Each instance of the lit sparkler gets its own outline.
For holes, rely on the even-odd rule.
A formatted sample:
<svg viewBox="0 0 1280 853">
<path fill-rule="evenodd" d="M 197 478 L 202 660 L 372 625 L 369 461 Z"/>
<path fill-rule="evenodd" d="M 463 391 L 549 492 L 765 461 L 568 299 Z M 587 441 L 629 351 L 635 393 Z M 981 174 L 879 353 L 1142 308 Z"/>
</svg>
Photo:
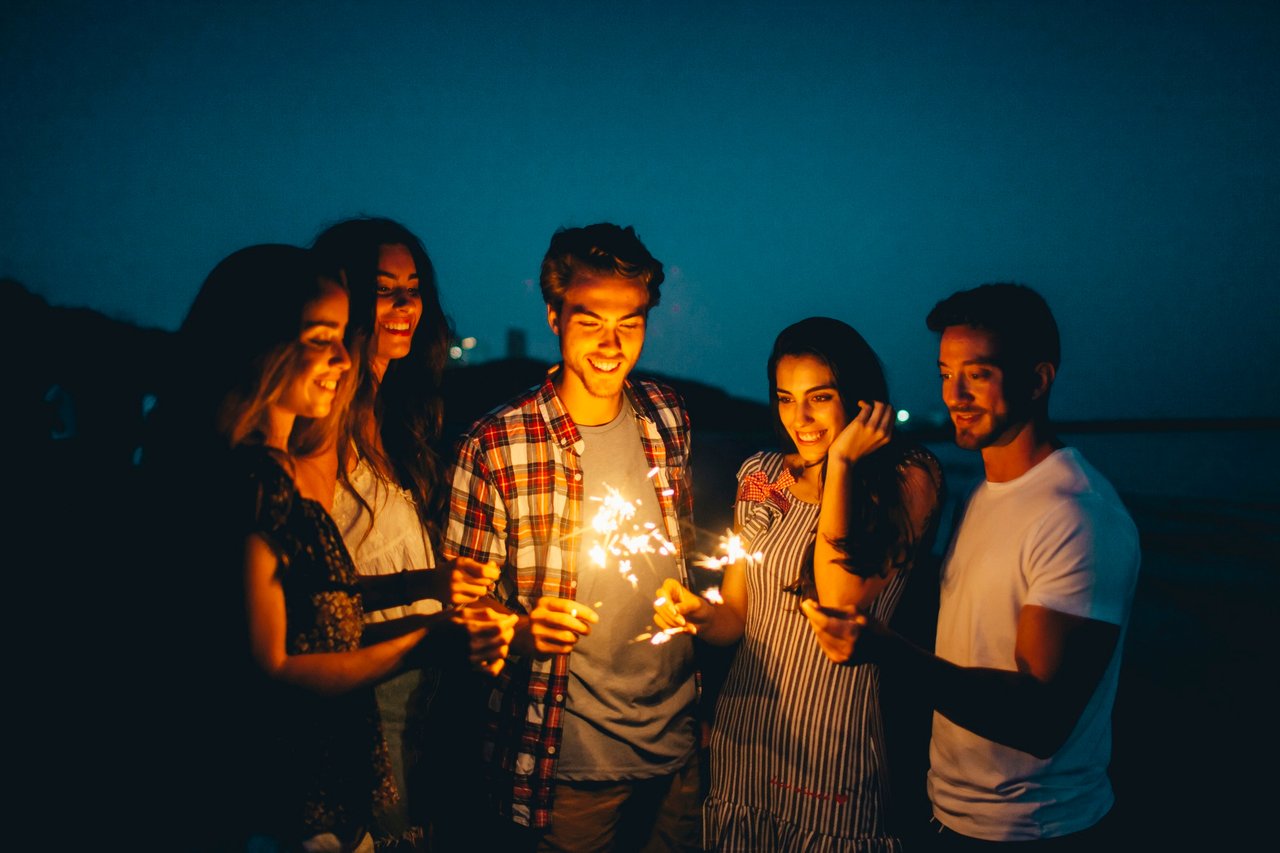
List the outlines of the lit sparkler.
<svg viewBox="0 0 1280 853">
<path fill-rule="evenodd" d="M 631 523 L 641 501 L 626 499 L 616 488 L 606 485 L 607 493 L 604 497 L 591 496 L 590 500 L 601 503 L 592 520 L 591 527 L 598 537 L 589 550 L 592 561 L 597 567 L 605 568 L 610 557 L 618 558 L 617 567 L 620 574 L 636 589 L 639 580 L 632 570 L 631 557 L 638 554 L 653 554 L 667 555 L 675 553 L 675 546 L 658 532 L 656 525 L 650 522 L 642 525 Z M 655 467 L 649 473 L 650 478 L 658 471 Z"/>
</svg>

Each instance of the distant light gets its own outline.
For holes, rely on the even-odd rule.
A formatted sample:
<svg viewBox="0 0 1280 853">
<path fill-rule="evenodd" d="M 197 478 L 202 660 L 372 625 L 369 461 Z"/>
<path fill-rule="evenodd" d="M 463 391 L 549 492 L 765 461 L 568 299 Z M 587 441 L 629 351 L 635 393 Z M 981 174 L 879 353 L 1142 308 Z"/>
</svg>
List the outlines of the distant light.
<svg viewBox="0 0 1280 853">
<path fill-rule="evenodd" d="M 450 347 L 449 352 L 450 358 L 455 360 L 462 359 L 463 351 L 461 347 L 455 345 Z"/>
<path fill-rule="evenodd" d="M 477 344 L 477 338 L 470 336 L 462 339 L 461 344 L 462 349 L 467 350 L 475 348 Z"/>
<path fill-rule="evenodd" d="M 910 419 L 910 414 L 906 409 L 902 409 L 897 412 L 896 418 L 899 423 L 905 423 Z"/>
</svg>

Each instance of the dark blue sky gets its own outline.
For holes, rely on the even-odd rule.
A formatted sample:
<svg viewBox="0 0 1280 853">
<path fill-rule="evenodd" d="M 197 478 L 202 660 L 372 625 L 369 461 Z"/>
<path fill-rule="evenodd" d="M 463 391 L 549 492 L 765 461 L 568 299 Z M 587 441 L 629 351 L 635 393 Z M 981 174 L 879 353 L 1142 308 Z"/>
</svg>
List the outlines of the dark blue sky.
<svg viewBox="0 0 1280 853">
<path fill-rule="evenodd" d="M 811 314 L 832 314 L 860 328 L 886 362 L 900 407 L 937 412 L 936 346 L 922 319 L 938 297 L 990 280 L 1019 280 L 1044 292 L 1064 329 L 1064 365 L 1053 403 L 1058 418 L 1280 415 L 1280 160 L 1280 13 L 1273 3 L 476 3 L 20 3 L 0 12 L 0 163 L 0 270 L 60 305 L 83 305 L 144 324 L 176 328 L 206 272 L 231 250 L 260 241 L 308 242 L 323 225 L 360 212 L 397 217 L 421 235 L 437 264 L 447 312 L 492 355 L 500 355 L 507 327 L 525 327 L 533 356 L 554 355 L 536 286 L 537 264 L 555 227 L 607 220 L 633 225 L 670 271 L 641 365 L 764 399 L 763 362 L 781 326 Z"/>
</svg>

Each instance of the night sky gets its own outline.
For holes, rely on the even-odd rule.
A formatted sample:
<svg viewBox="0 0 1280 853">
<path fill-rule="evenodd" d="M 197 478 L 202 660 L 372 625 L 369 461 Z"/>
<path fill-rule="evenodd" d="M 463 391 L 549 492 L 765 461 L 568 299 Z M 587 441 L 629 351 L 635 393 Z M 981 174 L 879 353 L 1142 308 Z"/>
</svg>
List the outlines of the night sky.
<svg viewBox="0 0 1280 853">
<path fill-rule="evenodd" d="M 1053 398 L 1057 418 L 1275 416 L 1280 413 L 1280 5 L 1272 3 L 905 2 L 901 3 L 18 3 L 0 13 L 0 269 L 57 305 L 87 306 L 136 323 L 176 329 L 204 276 L 221 257 L 252 242 L 308 243 L 325 224 L 359 213 L 397 217 L 422 237 L 437 265 L 445 304 L 459 334 L 479 337 L 481 356 L 501 356 L 508 327 L 527 330 L 530 355 L 550 359 L 555 351 L 536 284 L 538 263 L 555 228 L 608 220 L 633 225 L 670 273 L 640 367 L 764 399 L 764 358 L 781 326 L 811 314 L 835 315 L 862 330 L 888 366 L 897 404 L 923 415 L 938 411 L 935 344 L 922 319 L 939 297 L 986 281 L 1019 280 L 1044 292 L 1063 327 L 1065 360 Z"/>
</svg>

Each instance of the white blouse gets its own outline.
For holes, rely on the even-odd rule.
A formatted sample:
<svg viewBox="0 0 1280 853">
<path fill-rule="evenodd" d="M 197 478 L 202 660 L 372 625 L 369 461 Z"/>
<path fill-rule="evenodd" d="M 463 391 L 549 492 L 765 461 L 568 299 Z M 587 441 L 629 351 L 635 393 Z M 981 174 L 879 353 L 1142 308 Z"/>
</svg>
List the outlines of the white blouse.
<svg viewBox="0 0 1280 853">
<path fill-rule="evenodd" d="M 359 573 L 367 575 L 386 575 L 408 570 L 435 568 L 434 556 L 427 534 L 420 521 L 410 491 L 382 479 L 365 460 L 361 459 L 350 477 L 352 486 L 372 509 L 372 514 L 363 508 L 356 496 L 339 482 L 336 487 L 332 513 Z M 440 611 L 443 604 L 433 599 L 420 599 L 410 604 L 366 612 L 365 622 L 379 622 L 415 614 L 427 615 Z"/>
</svg>

